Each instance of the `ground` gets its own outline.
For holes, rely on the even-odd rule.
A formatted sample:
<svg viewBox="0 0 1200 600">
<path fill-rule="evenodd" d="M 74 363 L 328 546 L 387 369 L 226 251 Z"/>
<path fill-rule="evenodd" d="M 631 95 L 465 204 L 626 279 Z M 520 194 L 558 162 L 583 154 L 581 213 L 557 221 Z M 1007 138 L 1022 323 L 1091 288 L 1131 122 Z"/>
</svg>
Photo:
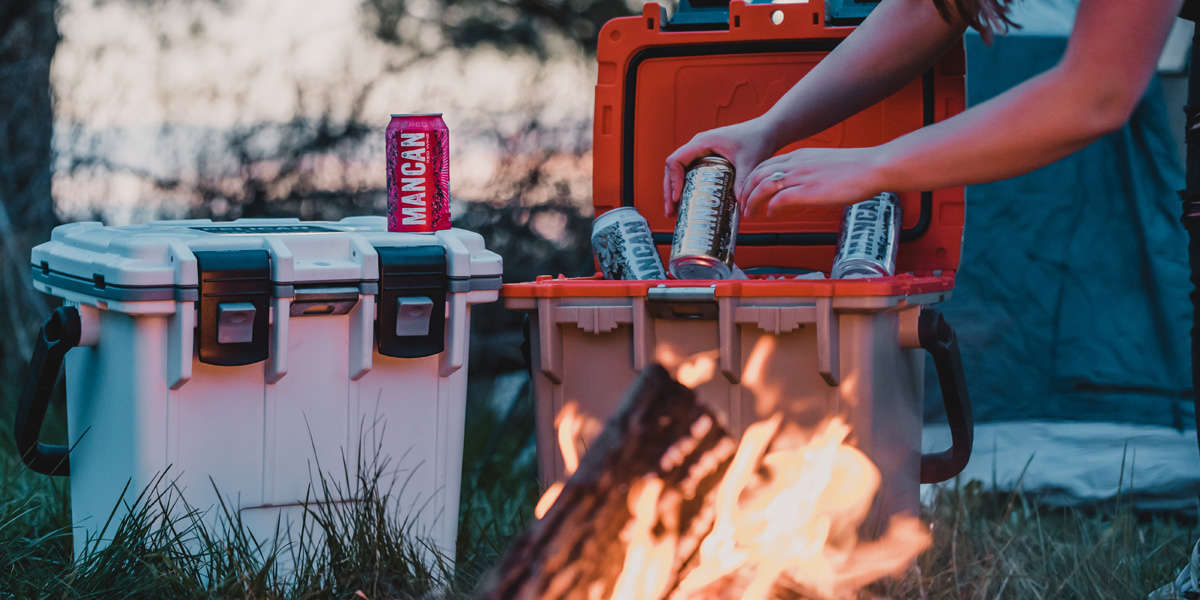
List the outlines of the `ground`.
<svg viewBox="0 0 1200 600">
<path fill-rule="evenodd" d="M 531 401 L 520 390 L 511 404 L 498 406 L 489 391 L 496 386 L 496 378 L 475 376 L 471 381 L 457 571 L 426 569 L 414 541 L 406 540 L 400 521 L 381 509 L 383 484 L 368 477 L 361 482 L 369 500 L 352 512 L 313 514 L 313 525 L 329 532 L 328 543 L 314 543 L 303 549 L 296 577 L 286 580 L 272 574 L 273 560 L 256 551 L 245 537 L 222 538 L 185 518 L 164 522 L 161 507 L 172 500 L 169 492 L 146 496 L 133 517 L 113 526 L 118 541 L 103 551 L 88 552 L 80 561 L 72 561 L 68 491 L 64 480 L 38 475 L 24 468 L 12 453 L 7 424 L 0 435 L 4 450 L 0 464 L 0 598 L 370 598 L 467 597 L 512 536 L 529 520 L 538 490 L 532 451 Z M 1185 562 L 1198 531 L 1193 516 L 1143 514 L 1121 501 L 1085 509 L 1048 509 L 1023 494 L 988 494 L 979 482 L 951 482 L 935 494 L 924 516 L 933 531 L 934 545 L 901 580 L 877 583 L 869 593 L 875 597 L 938 599 L 995 598 L 1140 598 L 1172 577 Z"/>
</svg>

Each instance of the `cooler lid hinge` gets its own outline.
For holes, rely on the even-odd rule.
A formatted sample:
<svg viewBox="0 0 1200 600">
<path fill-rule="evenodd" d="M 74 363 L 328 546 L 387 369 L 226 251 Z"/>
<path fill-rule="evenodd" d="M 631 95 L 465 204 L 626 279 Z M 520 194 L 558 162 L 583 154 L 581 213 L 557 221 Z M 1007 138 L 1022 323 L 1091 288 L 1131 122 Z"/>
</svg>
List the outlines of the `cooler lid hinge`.
<svg viewBox="0 0 1200 600">
<path fill-rule="evenodd" d="M 195 251 L 199 288 L 198 352 L 200 361 L 209 364 L 225 366 L 248 365 L 265 360 L 269 353 L 268 335 L 270 302 L 274 287 L 272 282 L 270 256 L 265 249 L 249 250 Z"/>
<path fill-rule="evenodd" d="M 450 283 L 447 271 L 446 249 L 439 245 L 396 247 L 376 246 L 379 259 L 379 282 L 376 325 L 376 343 L 380 354 L 400 358 L 418 358 L 440 354 L 444 349 L 447 292 Z"/>
</svg>

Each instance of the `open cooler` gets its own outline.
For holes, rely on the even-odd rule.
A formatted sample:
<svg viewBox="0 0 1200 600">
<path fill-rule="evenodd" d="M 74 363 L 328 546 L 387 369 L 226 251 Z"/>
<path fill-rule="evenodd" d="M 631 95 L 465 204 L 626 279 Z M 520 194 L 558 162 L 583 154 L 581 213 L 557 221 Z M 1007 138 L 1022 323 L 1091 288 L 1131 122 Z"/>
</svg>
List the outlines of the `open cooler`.
<svg viewBox="0 0 1200 600">
<path fill-rule="evenodd" d="M 962 188 L 901 195 L 903 222 L 896 277 L 858 280 L 794 279 L 793 274 L 812 269 L 828 273 L 834 256 L 842 209 L 817 207 L 780 217 L 755 216 L 742 221 L 734 260 L 752 278 L 726 281 L 606 281 L 599 278 L 540 277 L 536 281 L 506 285 L 501 293 L 508 308 L 530 313 L 531 369 L 537 408 L 539 466 L 546 484 L 565 476 L 554 424 L 565 405 L 573 404 L 584 418 L 581 445 L 598 432 L 640 370 L 656 361 L 681 380 L 696 381 L 697 394 L 735 432 L 778 411 L 801 424 L 814 424 L 829 416 L 844 415 L 853 428 L 856 442 L 883 472 L 881 497 L 887 513 L 918 508 L 918 482 L 948 479 L 964 467 L 971 445 L 971 417 L 952 331 L 930 306 L 949 297 L 960 255 L 964 212 Z M 646 4 L 641 16 L 611 20 L 599 34 L 594 133 L 594 203 L 596 215 L 620 206 L 634 206 L 648 220 L 665 265 L 675 223 L 662 212 L 662 175 L 666 156 L 698 132 L 760 115 L 854 30 L 851 26 L 829 25 L 822 0 L 801 3 L 747 5 L 737 0 L 717 10 L 685 4 L 671 21 L 657 4 Z M 964 57 L 956 45 L 924 76 L 837 126 L 788 147 L 849 147 L 875 145 L 960 112 L 964 105 Z M 921 456 L 921 437 L 925 353 L 934 356 L 955 444 L 943 453 Z"/>
<path fill-rule="evenodd" d="M 344 467 L 353 479 L 361 451 L 365 464 L 383 466 L 395 516 L 413 524 L 412 532 L 453 559 L 457 529 L 471 305 L 496 300 L 501 281 L 501 257 L 485 249 L 481 235 L 455 228 L 431 234 L 388 233 L 384 217 L 355 217 L 336 222 L 302 222 L 292 219 L 186 220 L 113 227 L 91 222 L 64 224 L 31 253 L 35 288 L 65 301 L 42 330 L 16 420 L 17 446 L 28 466 L 46 474 L 69 475 L 76 552 L 99 533 L 113 509 L 122 508 L 165 473 L 190 507 L 220 517 L 218 495 L 260 541 L 270 543 L 276 532 L 294 532 L 309 503 L 329 499 L 345 504 L 357 500 L 345 486 Z M 65 366 L 69 450 L 37 441 L 59 366 Z M 342 483 L 332 499 L 324 496 L 319 474 Z"/>
</svg>

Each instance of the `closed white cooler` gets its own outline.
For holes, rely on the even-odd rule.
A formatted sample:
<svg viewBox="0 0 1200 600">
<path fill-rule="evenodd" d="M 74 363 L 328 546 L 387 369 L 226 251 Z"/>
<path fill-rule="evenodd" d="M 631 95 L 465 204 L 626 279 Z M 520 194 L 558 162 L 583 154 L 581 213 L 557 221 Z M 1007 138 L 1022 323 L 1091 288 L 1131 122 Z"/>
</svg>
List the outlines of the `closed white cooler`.
<svg viewBox="0 0 1200 600">
<path fill-rule="evenodd" d="M 44 473 L 69 474 L 76 551 L 103 526 L 128 482 L 127 502 L 167 469 L 191 507 L 218 513 L 216 489 L 260 541 L 273 539 L 277 521 L 285 528 L 299 522 L 306 501 L 323 500 L 316 467 L 342 481 L 346 462 L 353 468 L 360 446 L 367 458 L 379 447 L 396 484 L 391 495 L 398 518 L 413 522 L 413 531 L 453 558 L 457 530 L 464 423 L 470 306 L 496 300 L 501 283 L 501 260 L 475 232 L 453 229 L 431 234 L 388 233 L 384 217 L 355 217 L 336 222 L 302 222 L 294 219 L 188 220 L 109 228 L 94 222 L 64 224 L 31 253 L 35 288 L 66 301 L 45 326 L 18 411 L 17 438 L 27 464 Z M 65 364 L 70 452 L 37 442 L 37 437 L 59 362 Z"/>
</svg>

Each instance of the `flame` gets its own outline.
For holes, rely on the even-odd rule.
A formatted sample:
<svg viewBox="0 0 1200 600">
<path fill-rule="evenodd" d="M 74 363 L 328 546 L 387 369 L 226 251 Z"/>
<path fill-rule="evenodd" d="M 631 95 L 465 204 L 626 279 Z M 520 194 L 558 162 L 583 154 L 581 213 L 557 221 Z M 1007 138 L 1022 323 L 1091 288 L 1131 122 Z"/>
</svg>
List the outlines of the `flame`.
<svg viewBox="0 0 1200 600">
<path fill-rule="evenodd" d="M 584 420 L 580 413 L 576 402 L 572 401 L 567 403 L 556 417 L 555 422 L 559 447 L 563 459 L 565 471 L 568 477 L 578 469 L 579 461 L 579 450 L 576 444 L 579 435 L 583 428 Z"/>
<path fill-rule="evenodd" d="M 671 575 L 677 539 L 672 533 L 658 538 L 653 534 L 658 515 L 657 507 L 664 485 L 661 479 L 653 476 L 646 476 L 634 483 L 628 497 L 628 507 L 633 518 L 622 531 L 621 536 L 628 549 L 622 569 L 614 585 L 612 600 L 639 600 L 645 598 L 659 598 L 665 591 Z"/>
<path fill-rule="evenodd" d="M 535 518 L 540 520 L 553 505 L 561 493 L 564 486 L 564 482 L 558 481 L 550 485 L 539 499 L 535 506 L 534 512 Z"/>
<path fill-rule="evenodd" d="M 678 366 L 675 376 L 678 382 L 690 388 L 695 388 L 711 380 L 715 376 L 719 356 L 717 351 L 709 351 L 695 354 L 681 361 Z"/>
<path fill-rule="evenodd" d="M 579 450 L 578 446 L 580 435 L 584 428 L 585 420 L 576 402 L 572 401 L 565 404 L 555 419 L 558 443 L 563 460 L 565 473 L 568 477 L 578 469 L 579 463 Z M 560 481 L 550 485 L 536 503 L 534 513 L 536 519 L 541 519 L 555 502 L 563 489 L 564 483 Z"/>
<path fill-rule="evenodd" d="M 777 401 L 787 393 L 785 381 L 770 377 L 777 365 L 768 364 L 778 348 L 774 336 L 762 336 L 747 355 L 741 385 L 756 398 L 757 413 L 773 415 L 747 427 L 739 442 L 724 437 L 722 450 L 704 455 L 710 466 L 690 468 L 697 472 L 712 472 L 717 462 L 729 461 L 719 483 L 707 494 L 703 518 L 680 531 L 680 505 L 697 497 L 696 482 L 688 479 L 668 485 L 654 473 L 634 481 L 624 499 L 631 517 L 619 533 L 625 552 L 610 594 L 599 580 L 590 587 L 587 598 L 625 600 L 682 600 L 720 598 L 768 600 L 784 592 L 805 597 L 846 598 L 877 579 L 903 572 L 932 541 L 927 527 L 916 517 L 893 515 L 883 536 L 867 541 L 858 540 L 859 527 L 867 518 L 882 480 L 880 471 L 864 453 L 849 443 L 851 427 L 839 417 L 807 430 L 788 420 Z M 593 425 L 574 402 L 567 403 L 555 419 L 560 450 L 568 477 L 578 468 L 583 438 L 591 437 Z M 682 357 L 669 348 L 659 354 L 670 354 L 679 383 L 694 388 L 712 379 L 720 356 L 710 351 Z M 659 459 L 661 474 L 678 470 L 714 422 L 707 415 L 693 425 L 692 437 L 672 445 Z M 535 514 L 540 520 L 555 502 L 565 485 L 559 481 L 548 488 L 536 505 Z M 845 406 L 852 406 L 854 379 L 846 378 L 838 395 Z"/>
<path fill-rule="evenodd" d="M 857 529 L 867 516 L 882 476 L 864 453 L 845 442 L 851 430 L 841 419 L 833 418 L 808 437 L 794 427 L 785 426 L 781 413 L 749 426 L 712 498 L 715 520 L 701 542 L 694 567 L 689 569 L 667 597 L 672 557 L 678 544 L 671 526 L 655 528 L 656 520 L 672 513 L 661 509 L 660 498 L 667 496 L 660 479 L 648 475 L 633 486 L 627 500 L 632 517 L 621 536 L 628 546 L 612 598 L 738 598 L 756 600 L 770 599 L 777 584 L 789 585 L 824 598 L 844 597 L 874 580 L 903 571 L 930 543 L 929 533 L 917 518 L 894 517 L 886 533 L 877 540 L 859 544 Z"/>
<path fill-rule="evenodd" d="M 762 385 L 765 379 L 767 359 L 773 355 L 776 347 L 776 339 L 771 336 L 762 336 L 758 340 L 747 357 L 742 379 L 745 385 L 756 386 Z"/>
</svg>

